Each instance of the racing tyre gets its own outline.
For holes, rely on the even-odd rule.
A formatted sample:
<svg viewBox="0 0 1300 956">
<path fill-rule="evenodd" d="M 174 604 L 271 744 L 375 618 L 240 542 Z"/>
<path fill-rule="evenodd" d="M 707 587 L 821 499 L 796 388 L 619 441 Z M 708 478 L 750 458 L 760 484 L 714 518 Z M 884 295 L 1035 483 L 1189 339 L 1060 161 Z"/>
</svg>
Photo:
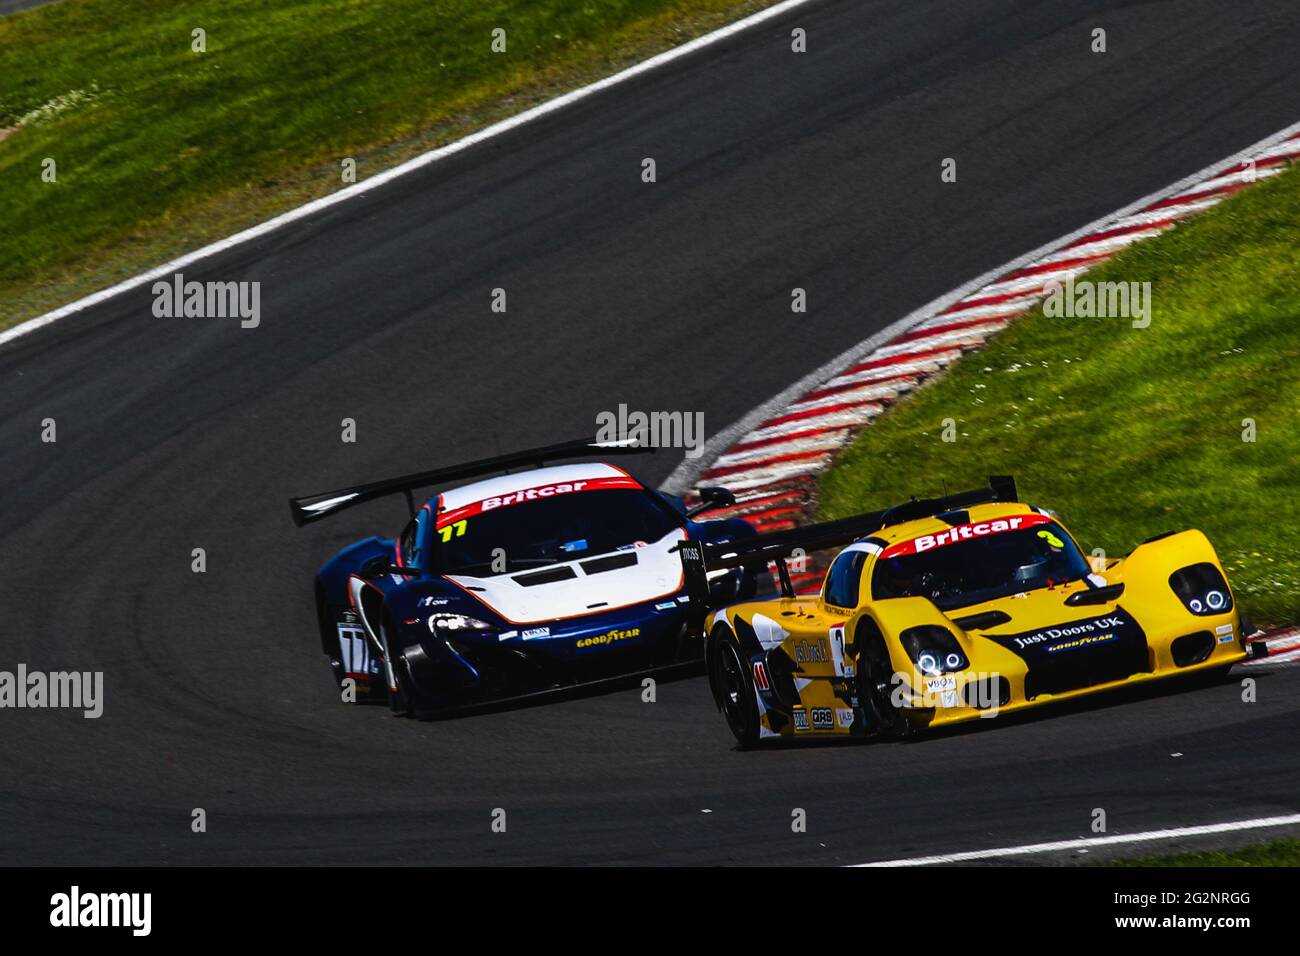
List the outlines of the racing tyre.
<svg viewBox="0 0 1300 956">
<path fill-rule="evenodd" d="M 866 640 L 859 662 L 859 698 L 866 717 L 866 731 L 880 736 L 900 738 L 910 736 L 911 726 L 900 710 L 891 703 L 893 667 L 883 640 L 876 635 Z"/>
<path fill-rule="evenodd" d="M 711 683 L 715 690 L 717 702 L 725 717 L 729 727 L 742 749 L 749 748 L 756 744 L 759 736 L 759 717 L 752 677 L 734 637 L 728 632 L 721 635 L 717 651 L 713 654 L 711 664 L 713 671 Z"/>
<path fill-rule="evenodd" d="M 380 636 L 382 641 L 385 658 L 385 667 L 381 673 L 387 682 L 388 672 L 391 667 L 393 682 L 397 689 L 389 691 L 388 701 L 392 713 L 397 716 L 404 716 L 412 714 L 409 692 L 406 687 L 401 662 L 394 659 L 391 652 L 385 621 L 381 626 Z"/>
</svg>

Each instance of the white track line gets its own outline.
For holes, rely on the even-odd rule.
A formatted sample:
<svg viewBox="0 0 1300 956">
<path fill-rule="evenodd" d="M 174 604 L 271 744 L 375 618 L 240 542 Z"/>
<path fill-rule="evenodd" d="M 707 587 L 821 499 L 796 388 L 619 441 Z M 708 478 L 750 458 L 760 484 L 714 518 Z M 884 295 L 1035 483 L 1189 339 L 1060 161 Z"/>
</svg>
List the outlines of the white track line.
<svg viewBox="0 0 1300 956">
<path fill-rule="evenodd" d="M 195 262 L 265 235 L 284 226 L 377 188 L 397 178 L 498 136 L 733 36 L 810 3 L 814 0 L 784 0 L 754 14 L 643 61 L 610 76 L 545 102 L 444 146 L 434 149 L 362 181 L 278 215 L 260 224 L 186 254 L 143 273 L 22 323 L 0 334 L 0 345 L 105 301 L 117 295 L 178 271 Z"/>
<path fill-rule="evenodd" d="M 1291 815 L 1253 819 L 1217 824 L 1156 830 L 1130 834 L 1087 838 L 903 859 L 857 864 L 856 867 L 904 867 L 954 863 L 1133 843 L 1164 840 L 1274 827 L 1300 825 L 1300 813 Z"/>
</svg>

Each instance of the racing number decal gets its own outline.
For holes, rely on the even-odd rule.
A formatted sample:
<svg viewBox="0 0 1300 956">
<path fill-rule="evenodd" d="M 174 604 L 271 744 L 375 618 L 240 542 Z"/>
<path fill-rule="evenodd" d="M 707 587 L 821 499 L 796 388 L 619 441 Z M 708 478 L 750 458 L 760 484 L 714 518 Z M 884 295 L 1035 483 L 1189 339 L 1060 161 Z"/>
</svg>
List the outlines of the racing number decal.
<svg viewBox="0 0 1300 956">
<path fill-rule="evenodd" d="M 337 626 L 343 669 L 347 676 L 369 678 L 374 669 L 370 657 L 367 639 L 364 631 L 360 625 L 340 622 Z"/>
<path fill-rule="evenodd" d="M 850 676 L 846 673 L 844 638 L 845 629 L 844 625 L 837 625 L 830 628 L 829 633 L 831 649 L 835 675 L 841 677 Z"/>
<path fill-rule="evenodd" d="M 447 544 L 454 537 L 459 537 L 465 534 L 467 527 L 467 520 L 462 519 L 438 529 L 442 542 Z"/>
</svg>

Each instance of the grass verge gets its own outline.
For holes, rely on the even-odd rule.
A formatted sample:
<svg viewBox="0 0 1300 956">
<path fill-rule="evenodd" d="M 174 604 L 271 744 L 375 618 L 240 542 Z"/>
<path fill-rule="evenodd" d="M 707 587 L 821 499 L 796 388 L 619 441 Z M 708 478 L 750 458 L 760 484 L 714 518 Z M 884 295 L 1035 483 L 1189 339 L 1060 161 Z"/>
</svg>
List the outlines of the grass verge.
<svg viewBox="0 0 1300 956">
<path fill-rule="evenodd" d="M 66 0 L 0 19 L 0 175 L 5 223 L 0 233 L 0 329 L 341 187 L 341 160 L 354 157 L 359 179 L 768 5 L 770 0 L 192 0 Z M 495 29 L 505 30 L 505 52 L 492 51 Z M 206 53 L 193 50 L 196 29 L 204 30 Z M 45 159 L 54 159 L 54 182 L 44 181 Z"/>
<path fill-rule="evenodd" d="M 1152 856 L 1116 861 L 1106 865 L 1130 867 L 1291 867 L 1300 866 L 1300 840 L 1281 840 L 1232 850 L 1192 852 L 1167 856 Z"/>
<path fill-rule="evenodd" d="M 1087 276 L 1094 281 L 1150 281 L 1152 309 L 1150 327 L 1136 330 L 1128 320 L 1047 318 L 1039 309 L 994 337 L 983 351 L 965 358 L 866 428 L 821 482 L 821 509 L 827 519 L 863 511 L 918 495 L 976 486 L 990 473 L 1014 473 L 1026 498 L 1059 511 L 1083 546 L 1120 555 L 1151 534 L 1197 526 L 1211 538 L 1229 573 L 1243 609 L 1261 626 L 1300 622 L 1300 523 L 1294 519 L 1300 495 L 1300 171 L 1293 170 L 1249 189 L 1189 223 L 1129 249 Z M 944 419 L 955 420 L 956 441 L 942 441 Z M 1250 419 L 1255 425 L 1255 441 L 1243 440 Z"/>
</svg>

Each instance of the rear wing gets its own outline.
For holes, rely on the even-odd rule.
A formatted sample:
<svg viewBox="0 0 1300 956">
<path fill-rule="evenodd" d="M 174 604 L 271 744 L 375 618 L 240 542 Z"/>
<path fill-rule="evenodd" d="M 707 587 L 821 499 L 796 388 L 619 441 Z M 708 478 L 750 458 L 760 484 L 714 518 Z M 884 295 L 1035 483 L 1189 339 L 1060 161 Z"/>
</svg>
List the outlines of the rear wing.
<svg viewBox="0 0 1300 956">
<path fill-rule="evenodd" d="M 415 510 L 411 492 L 416 488 L 488 475 L 526 466 L 538 467 L 546 463 L 560 460 L 648 453 L 655 449 L 635 439 L 602 441 L 592 438 L 561 443 L 462 464 L 402 476 L 317 494 L 289 498 L 291 515 L 296 526 L 300 527 L 361 503 L 392 494 L 405 493 L 412 514 Z"/>
<path fill-rule="evenodd" d="M 1015 480 L 1010 476 L 991 476 L 987 487 L 929 499 L 917 499 L 883 510 L 793 529 L 726 542 L 683 541 L 676 548 L 682 562 L 693 614 L 701 625 L 711 603 L 709 574 L 738 567 L 756 570 L 775 564 L 782 595 L 787 598 L 795 596 L 786 561 L 796 554 L 801 557 L 815 551 L 847 545 L 889 526 L 922 517 L 947 513 L 981 503 L 1018 501 Z"/>
</svg>

